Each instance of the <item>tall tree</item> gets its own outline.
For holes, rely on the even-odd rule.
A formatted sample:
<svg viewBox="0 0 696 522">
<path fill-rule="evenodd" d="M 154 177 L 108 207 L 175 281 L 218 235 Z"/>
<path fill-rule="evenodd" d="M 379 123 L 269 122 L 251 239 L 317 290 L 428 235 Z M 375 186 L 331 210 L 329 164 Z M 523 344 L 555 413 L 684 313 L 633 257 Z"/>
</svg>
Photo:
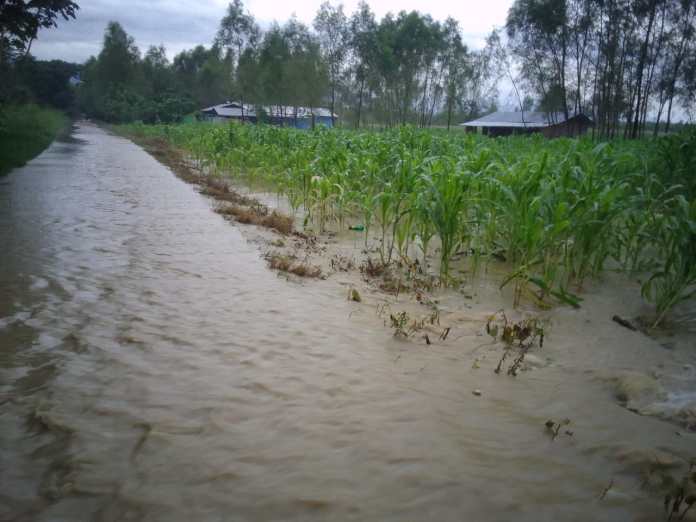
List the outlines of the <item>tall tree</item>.
<svg viewBox="0 0 696 522">
<path fill-rule="evenodd" d="M 115 21 L 110 21 L 107 26 L 104 36 L 102 49 L 98 57 L 99 82 L 108 86 L 126 85 L 132 86 L 137 82 L 138 68 L 140 53 L 133 37 L 127 34 L 121 24 Z"/>
<path fill-rule="evenodd" d="M 462 40 L 459 27 L 458 22 L 452 18 L 448 18 L 445 23 L 444 28 L 444 34 L 446 45 L 446 52 L 443 62 L 443 66 L 445 73 L 445 103 L 447 118 L 447 129 L 450 129 L 455 108 L 458 104 L 460 110 L 463 109 L 463 102 L 466 96 L 467 81 L 472 75 L 472 71 L 468 59 L 467 49 Z"/>
<path fill-rule="evenodd" d="M 288 102 L 287 91 L 288 84 L 285 78 L 287 71 L 286 65 L 290 58 L 290 50 L 286 36 L 280 26 L 273 24 L 263 37 L 259 53 L 259 77 L 261 85 L 261 98 L 264 103 L 277 105 L 279 111 Z"/>
<path fill-rule="evenodd" d="M 8 54 L 19 52 L 28 52 L 32 41 L 36 38 L 39 29 L 57 26 L 57 20 L 61 17 L 66 20 L 74 18 L 79 7 L 76 2 L 69 0 L 3 0 L 0 4 L 0 61 Z"/>
<path fill-rule="evenodd" d="M 371 85 L 374 84 L 376 73 L 377 42 L 376 35 L 378 26 L 375 17 L 368 4 L 363 1 L 359 5 L 357 10 L 352 16 L 350 22 L 350 31 L 351 37 L 349 42 L 350 54 L 352 62 L 351 69 L 357 91 L 356 128 L 360 127 L 366 91 L 372 91 Z"/>
<path fill-rule="evenodd" d="M 341 5 L 334 7 L 327 1 L 322 3 L 314 20 L 314 27 L 318 34 L 321 47 L 328 65 L 329 77 L 332 120 L 333 125 L 336 102 L 336 93 L 338 89 L 343 67 L 347 56 L 349 39 L 348 20 Z"/>
<path fill-rule="evenodd" d="M 260 30 L 254 19 L 249 13 L 245 11 L 242 0 L 234 0 L 228 5 L 226 14 L 221 21 L 216 37 L 215 42 L 218 47 L 230 51 L 230 56 L 234 62 L 232 64 L 235 68 L 244 49 L 249 46 L 253 47 L 257 45 L 260 34 Z"/>
<path fill-rule="evenodd" d="M 155 95 L 171 89 L 173 77 L 166 51 L 163 45 L 158 46 L 150 46 L 145 54 L 142 65 L 147 90 L 149 95 Z"/>
<path fill-rule="evenodd" d="M 569 115 L 566 74 L 570 40 L 568 27 L 567 4 L 566 0 L 516 0 L 509 11 L 506 27 L 512 51 L 525 62 L 523 70 L 526 77 L 545 98 L 553 87 L 559 94 L 559 108 L 567 119 Z"/>
</svg>

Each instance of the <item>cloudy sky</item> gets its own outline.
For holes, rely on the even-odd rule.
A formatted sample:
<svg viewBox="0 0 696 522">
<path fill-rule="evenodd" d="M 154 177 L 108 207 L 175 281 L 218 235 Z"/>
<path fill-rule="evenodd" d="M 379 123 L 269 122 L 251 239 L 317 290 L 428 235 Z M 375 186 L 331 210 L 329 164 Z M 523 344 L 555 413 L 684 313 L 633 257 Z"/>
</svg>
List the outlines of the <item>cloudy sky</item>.
<svg viewBox="0 0 696 522">
<path fill-rule="evenodd" d="M 220 20 L 224 16 L 227 0 L 76 0 L 80 7 L 76 21 L 60 21 L 58 29 L 42 30 L 32 48 L 32 54 L 41 59 L 60 59 L 76 62 L 82 62 L 99 52 L 104 28 L 109 20 L 118 20 L 136 41 L 142 51 L 151 45 L 164 44 L 170 57 L 184 49 L 200 44 L 209 45 L 213 38 Z M 450 15 L 459 21 L 466 41 L 473 48 L 483 47 L 485 37 L 494 27 L 503 25 L 512 0 L 466 0 L 455 2 L 443 0 L 367 0 L 378 18 L 389 12 L 397 12 L 401 10 L 417 10 L 441 21 Z M 266 26 L 275 20 L 282 23 L 295 14 L 299 20 L 310 25 L 322 0 L 304 0 L 279 2 L 275 0 L 246 0 L 244 4 L 262 26 Z M 348 15 L 355 10 L 359 0 L 344 0 L 343 4 Z"/>
</svg>

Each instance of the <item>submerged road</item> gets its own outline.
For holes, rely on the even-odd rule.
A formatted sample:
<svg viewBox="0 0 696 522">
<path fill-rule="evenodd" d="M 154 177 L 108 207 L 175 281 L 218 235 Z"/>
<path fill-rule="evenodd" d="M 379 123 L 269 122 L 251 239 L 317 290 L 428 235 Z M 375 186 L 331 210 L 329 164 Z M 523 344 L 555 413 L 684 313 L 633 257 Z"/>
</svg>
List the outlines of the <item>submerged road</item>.
<svg viewBox="0 0 696 522">
<path fill-rule="evenodd" d="M 362 317 L 329 282 L 292 283 L 268 271 L 257 249 L 236 228 L 211 211 L 209 201 L 134 144 L 83 121 L 67 141 L 56 142 L 40 156 L 0 181 L 0 521 L 296 521 L 319 520 L 429 521 L 494 520 L 635 520 L 660 514 L 661 505 L 638 491 L 639 478 L 626 478 L 624 492 L 600 503 L 597 498 L 614 474 L 630 473 L 606 457 L 617 443 L 614 417 L 624 415 L 626 432 L 635 431 L 631 414 L 614 406 L 596 406 L 603 394 L 563 392 L 584 382 L 581 376 L 545 374 L 526 379 L 502 379 L 481 398 L 470 392 L 493 375 L 478 376 L 452 352 L 407 348 L 371 318 Z M 576 428 L 577 435 L 552 442 L 543 432 L 544 420 L 596 412 L 591 424 Z"/>
</svg>

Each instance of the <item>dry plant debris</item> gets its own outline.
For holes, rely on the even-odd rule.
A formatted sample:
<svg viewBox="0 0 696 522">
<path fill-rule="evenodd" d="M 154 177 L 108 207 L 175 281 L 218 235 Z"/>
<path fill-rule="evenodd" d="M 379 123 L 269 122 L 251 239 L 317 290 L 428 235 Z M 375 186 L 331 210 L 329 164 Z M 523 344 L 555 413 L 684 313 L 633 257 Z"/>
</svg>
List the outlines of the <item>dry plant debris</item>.
<svg viewBox="0 0 696 522">
<path fill-rule="evenodd" d="M 317 278 L 322 275 L 320 267 L 312 265 L 306 262 L 299 262 L 291 256 L 277 253 L 268 253 L 265 257 L 268 263 L 269 268 L 303 277 L 312 278 Z"/>
<path fill-rule="evenodd" d="M 502 341 L 505 345 L 505 350 L 494 372 L 500 374 L 503 364 L 509 356 L 513 347 L 517 345 L 518 351 L 512 363 L 507 370 L 507 374 L 511 376 L 517 376 L 522 366 L 525 356 L 538 340 L 539 348 L 543 347 L 544 337 L 544 328 L 541 320 L 534 318 L 528 318 L 515 322 L 508 320 L 506 314 L 501 310 L 490 316 L 486 324 L 486 332 L 496 340 Z"/>
</svg>

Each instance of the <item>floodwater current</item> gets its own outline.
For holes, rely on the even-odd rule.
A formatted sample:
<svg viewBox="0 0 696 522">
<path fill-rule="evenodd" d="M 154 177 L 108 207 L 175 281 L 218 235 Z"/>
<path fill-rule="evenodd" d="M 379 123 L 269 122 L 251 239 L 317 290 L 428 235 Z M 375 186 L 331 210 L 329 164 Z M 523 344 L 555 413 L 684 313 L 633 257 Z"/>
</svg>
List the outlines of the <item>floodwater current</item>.
<svg viewBox="0 0 696 522">
<path fill-rule="evenodd" d="M 480 333 L 449 347 L 411 347 L 393 337 L 372 314 L 353 313 L 356 307 L 329 281 L 295 282 L 276 277 L 239 229 L 211 211 L 211 203 L 133 143 L 82 121 L 68 140 L 56 142 L 37 158 L 0 181 L 0 521 L 292 521 L 325 520 L 417 521 L 662 520 L 662 497 L 644 486 L 640 456 L 656 450 L 683 459 L 696 445 L 693 435 L 658 419 L 637 415 L 616 404 L 606 386 L 590 373 L 571 366 L 535 371 L 516 379 L 475 370 L 464 352 Z M 544 431 L 545 420 L 571 418 L 572 432 L 553 439 Z"/>
</svg>

